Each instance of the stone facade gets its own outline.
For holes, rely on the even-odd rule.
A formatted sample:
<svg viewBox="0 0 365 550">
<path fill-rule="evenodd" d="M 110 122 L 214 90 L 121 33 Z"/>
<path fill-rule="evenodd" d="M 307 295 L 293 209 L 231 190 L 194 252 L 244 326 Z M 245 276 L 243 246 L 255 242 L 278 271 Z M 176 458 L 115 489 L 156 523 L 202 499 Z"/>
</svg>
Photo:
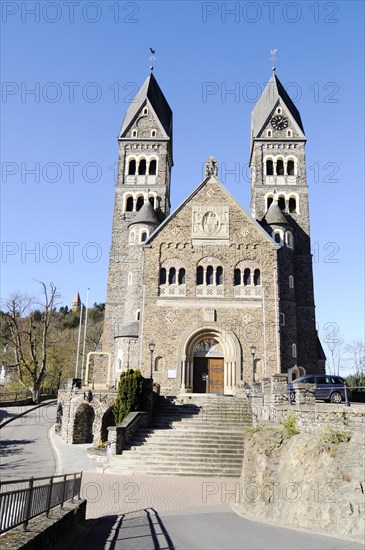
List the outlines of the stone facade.
<svg viewBox="0 0 365 550">
<path fill-rule="evenodd" d="M 170 215 L 170 174 L 172 166 L 172 113 L 154 77 L 149 75 L 126 115 L 119 138 L 119 155 L 103 343 L 103 351 L 112 355 L 112 371 L 108 376 L 101 362 L 95 367 L 94 382 L 115 385 L 122 371 L 131 368 L 140 368 L 145 377 L 152 375 L 164 395 L 181 392 L 203 392 L 235 394 L 240 384 L 259 381 L 276 373 L 289 373 L 290 378 L 306 372 L 324 371 L 324 360 L 319 357 L 315 318 L 305 153 L 306 139 L 299 113 L 274 74 L 253 111 L 250 164 L 252 175 L 251 215 L 247 214 L 220 183 L 217 174 L 217 162 L 211 157 L 206 165 L 206 178 L 176 211 Z"/>
</svg>

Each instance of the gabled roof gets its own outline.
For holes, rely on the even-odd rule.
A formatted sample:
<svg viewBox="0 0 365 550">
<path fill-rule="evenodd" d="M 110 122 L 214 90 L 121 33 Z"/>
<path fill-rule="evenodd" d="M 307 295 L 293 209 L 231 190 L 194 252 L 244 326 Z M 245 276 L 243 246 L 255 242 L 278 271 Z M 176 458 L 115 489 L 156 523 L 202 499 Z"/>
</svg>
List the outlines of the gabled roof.
<svg viewBox="0 0 365 550">
<path fill-rule="evenodd" d="M 279 206 L 278 205 L 278 201 L 274 200 L 271 204 L 264 217 L 263 221 L 266 221 L 267 224 L 272 225 L 290 225 L 290 223 L 283 213 Z"/>
<path fill-rule="evenodd" d="M 136 224 L 143 223 L 149 225 L 156 225 L 156 226 L 160 223 L 152 206 L 150 202 L 146 201 L 136 215 L 129 224 L 129 226 Z"/>
<path fill-rule="evenodd" d="M 253 139 L 259 135 L 276 105 L 281 100 L 288 110 L 304 135 L 304 130 L 300 114 L 296 107 L 284 88 L 277 76 L 273 73 L 260 98 L 253 109 L 251 117 L 251 139 Z"/>
<path fill-rule="evenodd" d="M 157 82 L 157 81 L 152 73 L 146 79 L 126 113 L 120 134 L 122 136 L 126 132 L 140 110 L 145 101 L 148 99 L 152 106 L 155 112 L 167 135 L 170 137 L 172 136 L 172 111 Z"/>
<path fill-rule="evenodd" d="M 228 196 L 236 205 L 242 212 L 246 216 L 248 221 L 268 240 L 279 249 L 280 247 L 257 221 L 249 215 L 230 193 L 217 178 L 216 176 L 210 175 L 203 180 L 181 204 L 177 207 L 175 211 L 170 214 L 149 237 L 144 244 L 147 245 L 152 242 L 155 238 L 160 232 L 185 206 L 201 189 L 211 181 L 214 182 L 220 186 Z"/>
</svg>

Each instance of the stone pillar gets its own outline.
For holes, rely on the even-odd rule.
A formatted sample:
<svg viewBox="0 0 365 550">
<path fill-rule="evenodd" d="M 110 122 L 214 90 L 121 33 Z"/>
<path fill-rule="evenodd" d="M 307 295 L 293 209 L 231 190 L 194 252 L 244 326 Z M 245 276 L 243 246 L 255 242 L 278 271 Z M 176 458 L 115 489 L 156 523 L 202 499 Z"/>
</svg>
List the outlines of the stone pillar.
<svg viewBox="0 0 365 550">
<path fill-rule="evenodd" d="M 186 386 L 185 387 L 186 371 L 186 362 L 184 359 L 182 362 L 182 372 L 181 389 L 184 390 L 185 390 Z"/>
</svg>

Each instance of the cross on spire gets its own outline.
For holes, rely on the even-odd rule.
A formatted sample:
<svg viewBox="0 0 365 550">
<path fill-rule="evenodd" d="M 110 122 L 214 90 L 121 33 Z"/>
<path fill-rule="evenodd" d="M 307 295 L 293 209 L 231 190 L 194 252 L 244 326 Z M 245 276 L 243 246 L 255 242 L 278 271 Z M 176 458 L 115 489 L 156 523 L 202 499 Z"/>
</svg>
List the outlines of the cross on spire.
<svg viewBox="0 0 365 550">
<path fill-rule="evenodd" d="M 151 61 L 150 70 L 151 74 L 154 69 L 154 61 L 156 58 L 155 54 L 155 50 L 154 49 L 150 47 L 150 50 L 151 54 L 149 58 L 150 62 Z"/>
<path fill-rule="evenodd" d="M 276 58 L 277 60 L 277 55 L 276 55 L 278 50 L 277 49 L 273 49 L 271 50 L 270 51 L 271 55 L 270 59 L 273 63 L 272 70 L 274 74 L 276 70 L 275 64 Z"/>
</svg>

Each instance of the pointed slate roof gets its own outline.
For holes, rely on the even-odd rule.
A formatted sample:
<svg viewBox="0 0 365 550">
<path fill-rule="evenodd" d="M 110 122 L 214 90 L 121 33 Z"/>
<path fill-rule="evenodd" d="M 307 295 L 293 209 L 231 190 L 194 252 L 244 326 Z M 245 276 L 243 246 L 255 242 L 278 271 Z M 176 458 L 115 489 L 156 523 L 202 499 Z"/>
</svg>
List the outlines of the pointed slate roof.
<svg viewBox="0 0 365 550">
<path fill-rule="evenodd" d="M 157 226 L 160 223 L 152 206 L 150 202 L 146 201 L 136 215 L 129 224 L 129 226 L 140 223 L 143 223 L 149 225 L 153 225 Z"/>
<path fill-rule="evenodd" d="M 288 220 L 283 213 L 278 204 L 277 200 L 274 200 L 271 204 L 264 218 L 264 220 L 267 224 L 272 225 L 290 225 L 289 221 Z"/>
<path fill-rule="evenodd" d="M 75 304 L 79 306 L 81 305 L 81 300 L 79 292 L 77 291 L 74 296 L 72 303 L 73 304 Z"/>
<path fill-rule="evenodd" d="M 124 119 L 121 131 L 121 136 L 126 132 L 145 101 L 148 99 L 152 106 L 157 116 L 168 136 L 171 137 L 172 133 L 172 111 L 157 82 L 157 81 L 152 73 L 146 79 L 132 103 L 127 112 Z"/>
<path fill-rule="evenodd" d="M 304 130 L 300 114 L 298 110 L 284 88 L 277 76 L 273 73 L 260 98 L 253 109 L 251 117 L 251 135 L 252 139 L 258 136 L 279 100 L 283 102 L 289 111 L 303 133 L 304 135 Z"/>
</svg>

